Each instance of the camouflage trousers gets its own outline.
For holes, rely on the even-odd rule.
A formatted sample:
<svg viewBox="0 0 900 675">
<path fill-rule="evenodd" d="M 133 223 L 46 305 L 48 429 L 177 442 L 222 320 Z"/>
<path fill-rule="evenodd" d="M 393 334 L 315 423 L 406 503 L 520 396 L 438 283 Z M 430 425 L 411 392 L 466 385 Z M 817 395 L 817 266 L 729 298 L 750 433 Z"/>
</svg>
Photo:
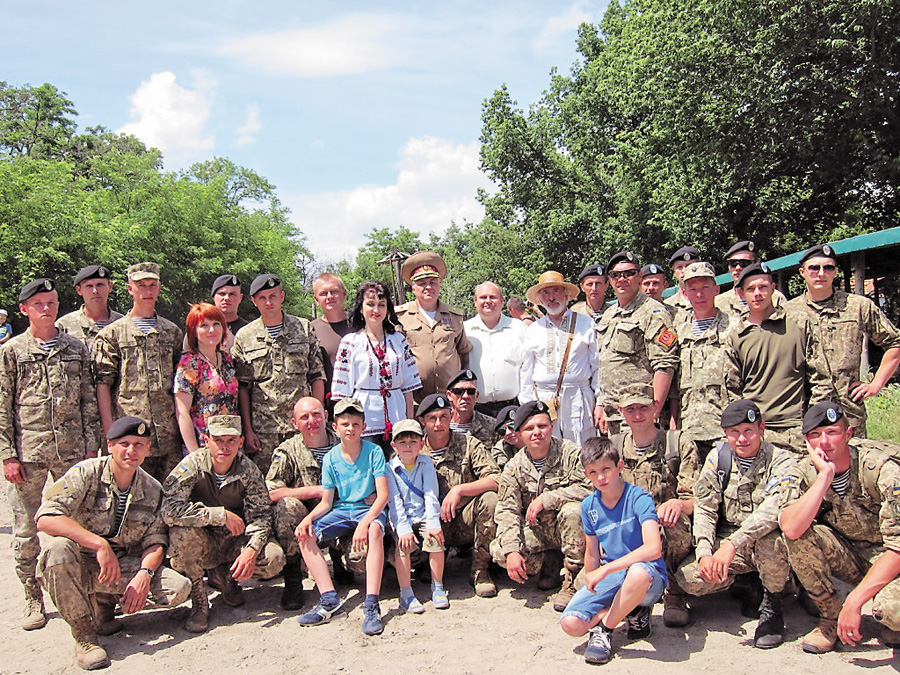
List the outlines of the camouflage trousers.
<svg viewBox="0 0 900 675">
<path fill-rule="evenodd" d="M 677 595 L 683 594 L 675 575 L 680 564 L 690 555 L 692 547 L 692 528 L 690 518 L 682 513 L 680 520 L 671 526 L 660 525 L 660 532 L 662 543 L 664 561 L 667 567 L 669 583 L 668 588 L 670 594 Z"/>
<path fill-rule="evenodd" d="M 61 617 L 70 624 L 81 618 L 92 614 L 92 596 L 104 596 L 99 601 L 114 605 L 141 567 L 142 559 L 138 556 L 122 556 L 118 558 L 121 574 L 119 582 L 111 585 L 101 584 L 98 579 L 100 568 L 94 553 L 83 549 L 79 544 L 65 537 L 50 537 L 40 556 L 38 564 L 38 574 L 42 584 L 49 594 Z M 151 582 L 147 607 L 174 607 L 184 602 L 190 594 L 191 585 L 189 580 L 171 569 L 160 567 Z"/>
<path fill-rule="evenodd" d="M 801 432 L 800 426 L 785 430 L 775 431 L 767 427 L 764 433 L 765 440 L 794 454 L 801 456 L 805 460 L 809 457 L 806 448 L 805 438 Z"/>
<path fill-rule="evenodd" d="M 542 510 L 534 526 L 524 523 L 523 527 L 524 543 L 524 550 L 518 552 L 525 558 L 527 575 L 531 576 L 539 573 L 543 562 L 543 552 L 549 550 L 560 550 L 568 567 L 580 567 L 584 564 L 585 538 L 581 522 L 581 502 L 567 502 L 558 510 Z M 499 541 L 495 540 L 491 549 L 494 561 L 505 568 L 507 559 L 500 550 Z"/>
<path fill-rule="evenodd" d="M 300 500 L 288 497 L 275 502 L 273 506 L 274 531 L 277 540 L 287 557 L 300 555 L 299 543 L 294 533 L 297 526 L 310 512 L 312 504 L 306 504 Z M 352 535 L 347 535 L 338 539 L 320 543 L 320 549 L 331 548 L 330 555 L 340 554 L 343 559 L 345 568 L 356 574 L 365 574 L 365 551 L 359 552 L 352 552 Z"/>
<path fill-rule="evenodd" d="M 474 545 L 472 567 L 473 571 L 486 569 L 490 561 L 490 545 L 496 534 L 496 526 L 494 515 L 497 503 L 497 492 L 489 491 L 473 498 L 461 509 L 457 509 L 456 516 L 449 522 L 442 522 L 446 548 L 470 545 Z"/>
<path fill-rule="evenodd" d="M 248 457 L 257 465 L 264 477 L 267 475 L 275 448 L 285 441 L 294 436 L 296 432 L 288 432 L 284 433 L 259 433 L 258 436 L 260 443 L 260 449 L 257 453 L 252 453 L 247 452 Z"/>
<path fill-rule="evenodd" d="M 801 584 L 811 596 L 832 595 L 836 590 L 831 578 L 837 578 L 854 586 L 859 584 L 873 563 L 884 551 L 883 547 L 863 543 L 855 544 L 825 525 L 814 524 L 797 540 L 787 540 L 790 563 Z M 896 578 L 881 589 L 873 598 L 872 614 L 877 620 L 893 630 L 900 630 L 900 578 Z"/>
<path fill-rule="evenodd" d="M 182 458 L 182 454 L 180 449 L 176 452 L 155 456 L 148 456 L 141 465 L 141 468 L 162 484 L 174 468 L 178 466 Z"/>
<path fill-rule="evenodd" d="M 35 515 L 42 501 L 42 495 L 49 473 L 55 481 L 79 460 L 68 462 L 57 460 L 49 463 L 22 463 L 27 478 L 24 482 L 17 484 L 6 481 L 7 496 L 13 514 L 14 554 L 17 575 L 22 583 L 35 578 L 35 571 L 40 548 L 35 521 Z"/>
<path fill-rule="evenodd" d="M 190 527 L 170 527 L 170 546 L 168 552 L 173 567 L 193 581 L 202 578 L 205 572 L 226 563 L 232 564 L 250 539 L 245 535 L 231 536 L 226 528 L 222 526 Z M 284 553 L 277 542 L 269 541 L 257 555 L 254 578 L 268 579 L 277 575 L 284 568 L 285 558 Z"/>
<path fill-rule="evenodd" d="M 705 580 L 701 575 L 698 561 L 692 556 L 683 562 L 676 571 L 675 578 L 681 588 L 690 595 L 698 596 L 710 594 L 731 587 L 737 575 L 754 571 L 758 571 L 763 587 L 773 593 L 779 593 L 783 591 L 790 575 L 790 568 L 785 540 L 780 531 L 776 530 L 738 550 L 729 568 L 727 580 L 720 583 L 712 583 Z M 721 542 L 718 537 L 714 545 L 717 550 Z"/>
</svg>

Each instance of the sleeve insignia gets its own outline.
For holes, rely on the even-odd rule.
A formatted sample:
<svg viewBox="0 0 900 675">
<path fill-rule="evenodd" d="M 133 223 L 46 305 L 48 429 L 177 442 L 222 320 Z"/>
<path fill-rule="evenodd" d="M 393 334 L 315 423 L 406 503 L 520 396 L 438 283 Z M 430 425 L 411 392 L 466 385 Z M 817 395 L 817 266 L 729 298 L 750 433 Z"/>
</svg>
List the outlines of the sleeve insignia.
<svg viewBox="0 0 900 675">
<path fill-rule="evenodd" d="M 664 326 L 657 334 L 653 341 L 668 350 L 671 349 L 677 340 L 676 334 Z"/>
</svg>

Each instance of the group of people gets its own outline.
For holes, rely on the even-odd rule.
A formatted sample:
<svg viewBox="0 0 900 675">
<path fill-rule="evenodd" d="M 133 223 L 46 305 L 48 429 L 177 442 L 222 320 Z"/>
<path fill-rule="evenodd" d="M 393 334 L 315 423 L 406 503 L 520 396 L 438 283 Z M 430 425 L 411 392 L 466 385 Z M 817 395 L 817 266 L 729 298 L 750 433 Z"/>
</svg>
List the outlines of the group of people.
<svg viewBox="0 0 900 675">
<path fill-rule="evenodd" d="M 323 317 L 312 322 L 283 312 L 284 292 L 276 274 L 259 275 L 248 289 L 260 317 L 249 323 L 238 315 L 243 290 L 237 275 L 223 274 L 212 283 L 212 302 L 193 305 L 183 331 L 155 311 L 161 280 L 156 263 L 137 263 L 125 271 L 132 307 L 124 317 L 108 308 L 113 274 L 100 264 L 83 268 L 73 280 L 84 306 L 60 318 L 54 280 L 38 278 L 22 287 L 18 304 L 30 327 L 0 348 L 0 451 L 14 519 L 16 569 L 25 591 L 24 630 L 44 626 L 43 587 L 73 631 L 78 665 L 90 670 L 110 663 L 98 639 L 123 628 L 115 613 L 192 602 L 185 630 L 203 633 L 209 623 L 208 583 L 233 607 L 244 603 L 240 581 L 283 575 L 282 609 L 302 609 L 304 567 L 315 583 L 320 599 L 297 620 L 306 627 L 327 622 L 343 608 L 335 586 L 365 573 L 364 634 L 381 634 L 380 589 L 386 559 L 396 570 L 404 612 L 426 611 L 412 587 L 412 577 L 428 582 L 435 609 L 451 605 L 443 583 L 445 550 L 471 555 L 471 579 L 477 597 L 494 597 L 497 565 L 519 584 L 536 575 L 570 635 L 590 635 L 584 658 L 602 664 L 611 657 L 610 631 L 625 620 L 629 639 L 649 636 L 651 607 L 662 598 L 664 624 L 677 628 L 690 622 L 690 598 L 734 586 L 746 615 L 759 617 L 753 644 L 767 649 L 783 642 L 782 600 L 794 571 L 802 596 L 820 617 L 803 650 L 818 654 L 859 640 L 860 609 L 871 598 L 887 644 L 900 644 L 900 445 L 866 440 L 864 399 L 879 393 L 900 363 L 900 333 L 871 301 L 833 287 L 838 259 L 829 245 L 812 247 L 801 256 L 805 294 L 787 302 L 752 242 L 742 241 L 725 256 L 735 289 L 720 295 L 713 266 L 688 245 L 669 260 L 679 289 L 663 303 L 664 270 L 625 251 L 584 269 L 576 286 L 550 269 L 525 294 L 545 314 L 530 324 L 503 314 L 503 290 L 488 280 L 475 288 L 473 318 L 439 299 L 447 265 L 436 252 L 417 252 L 401 268 L 415 299 L 395 308 L 389 290 L 379 282 L 362 283 L 349 310 L 341 278 L 323 273 L 312 288 Z M 860 357 L 865 338 L 886 350 L 871 381 L 861 381 Z M 855 590 L 841 603 L 831 579 L 851 582 Z M 37 530 L 51 536 L 41 551 Z"/>
</svg>

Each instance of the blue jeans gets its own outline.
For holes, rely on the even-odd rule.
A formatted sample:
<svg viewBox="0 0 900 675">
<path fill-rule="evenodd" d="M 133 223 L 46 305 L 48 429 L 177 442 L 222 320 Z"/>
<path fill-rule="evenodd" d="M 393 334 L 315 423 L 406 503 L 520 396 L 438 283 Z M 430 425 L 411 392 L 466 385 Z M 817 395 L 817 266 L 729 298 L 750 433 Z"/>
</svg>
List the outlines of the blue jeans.
<svg viewBox="0 0 900 675">
<path fill-rule="evenodd" d="M 616 594 L 623 584 L 628 570 L 620 570 L 609 575 L 599 583 L 592 592 L 585 586 L 579 589 L 567 606 L 562 616 L 574 616 L 586 622 L 591 622 L 597 614 L 610 607 Z M 656 567 L 649 563 L 639 562 L 632 566 L 640 566 L 650 577 L 651 581 L 644 599 L 638 604 L 642 606 L 651 606 L 659 600 L 666 587 L 666 578 Z"/>
</svg>

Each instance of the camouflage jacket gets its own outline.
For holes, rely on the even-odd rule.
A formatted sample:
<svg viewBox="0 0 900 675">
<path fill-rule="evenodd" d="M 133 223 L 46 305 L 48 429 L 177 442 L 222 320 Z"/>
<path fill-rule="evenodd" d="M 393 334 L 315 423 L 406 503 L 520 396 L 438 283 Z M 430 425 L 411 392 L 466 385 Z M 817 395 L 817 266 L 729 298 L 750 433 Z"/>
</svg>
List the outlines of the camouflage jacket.
<svg viewBox="0 0 900 675">
<path fill-rule="evenodd" d="M 509 444 L 504 438 L 500 438 L 491 448 L 491 454 L 501 471 L 502 471 L 508 462 L 520 450 L 514 446 Z"/>
<path fill-rule="evenodd" d="M 500 474 L 497 464 L 481 442 L 472 436 L 451 432 L 451 440 L 440 459 L 434 456 L 430 447 L 426 441 L 422 454 L 428 455 L 434 462 L 438 479 L 439 495 L 441 502 L 451 488 L 458 485 L 472 482 L 488 477 L 498 481 Z M 473 499 L 473 497 L 462 497 L 459 509 Z"/>
<path fill-rule="evenodd" d="M 321 485 L 321 465 L 305 443 L 300 432 L 275 448 L 269 470 L 266 477 L 266 486 L 269 491 L 284 487 L 292 488 L 316 486 Z M 338 443 L 338 439 L 331 432 L 327 432 L 329 440 L 332 446 Z"/>
<path fill-rule="evenodd" d="M 58 319 L 56 323 L 57 328 L 77 338 L 82 341 L 87 345 L 89 350 L 92 350 L 93 343 L 102 328 L 123 317 L 124 315 L 109 309 L 109 321 L 102 327 L 87 317 L 84 312 L 84 305 L 80 309 L 69 313 Z"/>
<path fill-rule="evenodd" d="M 697 446 L 684 433 L 659 430 L 654 441 L 646 452 L 641 452 L 635 447 L 631 430 L 626 427 L 626 431 L 612 437 L 611 441 L 618 450 L 625 465 L 622 475 L 623 480 L 636 485 L 650 493 L 657 505 L 674 498 L 689 499 L 693 497 L 693 487 L 699 471 L 699 460 Z M 669 447 L 670 442 L 678 447 Z"/>
<path fill-rule="evenodd" d="M 489 416 L 476 410 L 473 414 L 472 424 L 468 434 L 474 437 L 483 443 L 486 447 L 490 447 L 494 434 L 493 428 L 497 420 Z"/>
</svg>

